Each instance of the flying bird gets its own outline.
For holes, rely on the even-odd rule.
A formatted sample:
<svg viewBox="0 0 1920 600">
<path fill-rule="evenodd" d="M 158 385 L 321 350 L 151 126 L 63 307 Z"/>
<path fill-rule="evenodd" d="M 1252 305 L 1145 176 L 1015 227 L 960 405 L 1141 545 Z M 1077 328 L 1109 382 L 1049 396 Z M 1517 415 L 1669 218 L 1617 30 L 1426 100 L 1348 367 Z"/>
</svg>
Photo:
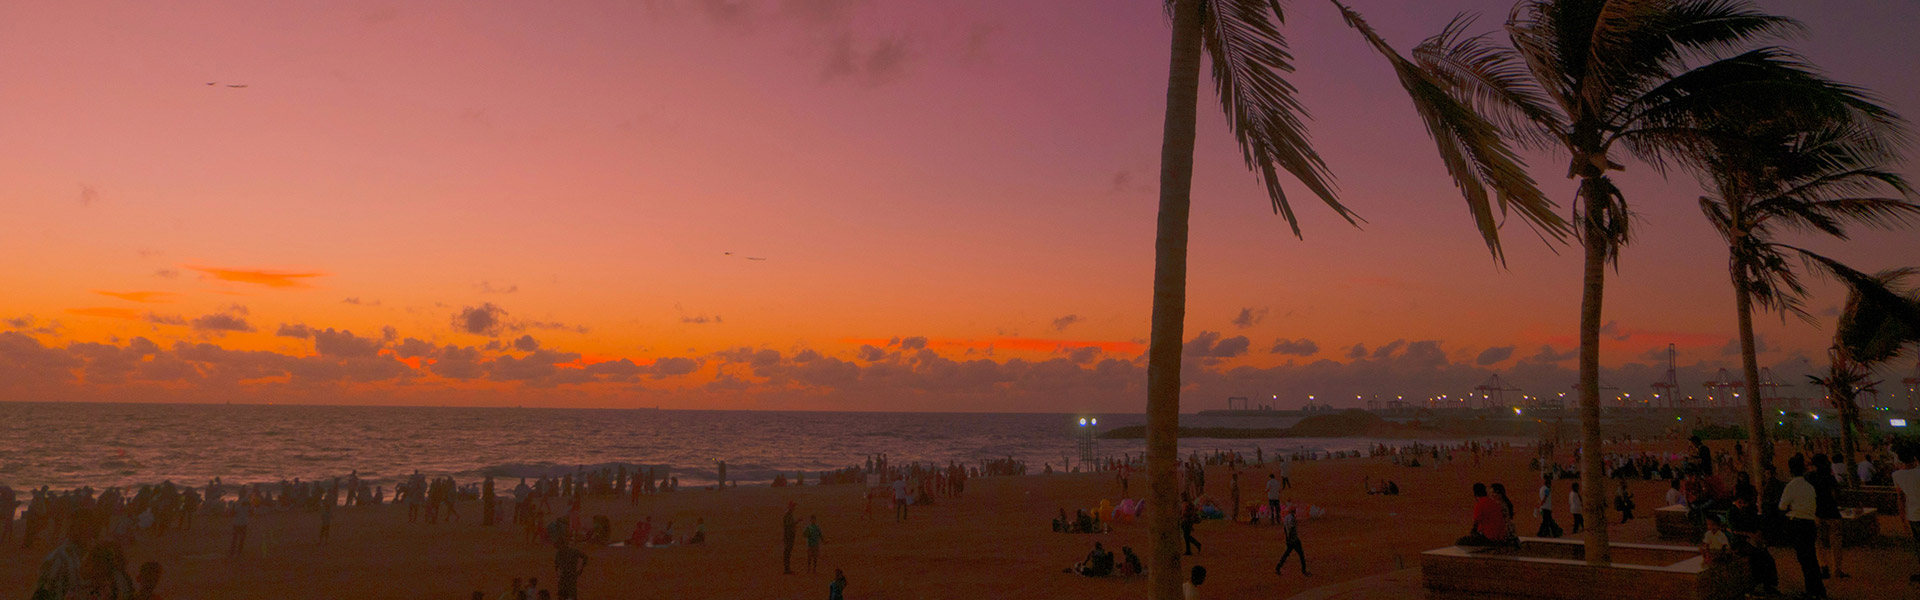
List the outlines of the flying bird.
<svg viewBox="0 0 1920 600">
<path fill-rule="evenodd" d="M 226 87 L 233 88 L 245 88 L 249 86 L 246 84 L 227 84 Z"/>
<path fill-rule="evenodd" d="M 733 256 L 746 259 L 746 260 L 759 261 L 764 261 L 768 259 L 761 257 L 753 257 L 747 256 L 737 255 L 733 252 L 727 251 L 729 252 L 724 252 L 724 255 L 729 256 Z"/>
</svg>

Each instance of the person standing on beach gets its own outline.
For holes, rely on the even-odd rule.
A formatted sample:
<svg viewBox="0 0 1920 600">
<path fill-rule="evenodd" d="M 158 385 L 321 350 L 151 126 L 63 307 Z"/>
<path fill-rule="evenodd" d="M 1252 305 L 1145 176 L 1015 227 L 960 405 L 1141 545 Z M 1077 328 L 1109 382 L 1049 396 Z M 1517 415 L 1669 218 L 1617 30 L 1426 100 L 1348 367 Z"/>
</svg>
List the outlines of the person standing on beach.
<svg viewBox="0 0 1920 600">
<path fill-rule="evenodd" d="M 1814 485 L 1808 481 L 1807 467 L 1801 456 L 1795 455 L 1788 460 L 1788 468 L 1793 479 L 1786 484 L 1779 501 L 1778 508 L 1785 513 L 1786 532 L 1794 548 L 1796 558 L 1801 568 L 1806 596 L 1813 598 L 1825 598 L 1826 594 L 1816 551 L 1818 532 L 1816 512 L 1816 495 Z"/>
<path fill-rule="evenodd" d="M 1241 507 L 1240 496 L 1240 488 L 1238 471 L 1234 471 L 1230 476 L 1230 503 L 1232 507 L 1232 520 L 1237 521 Z"/>
<path fill-rule="evenodd" d="M 326 501 L 321 503 L 320 525 L 317 545 L 325 545 L 330 537 L 331 522 L 333 517 L 334 502 L 335 498 L 333 495 L 329 494 Z"/>
<path fill-rule="evenodd" d="M 1569 533 L 1576 535 L 1582 532 L 1584 528 L 1584 517 L 1580 483 L 1576 481 L 1571 484 L 1570 488 L 1568 505 L 1569 509 L 1569 514 L 1572 520 L 1572 527 Z"/>
<path fill-rule="evenodd" d="M 727 466 L 724 460 L 717 461 L 716 474 L 718 483 L 716 487 L 717 490 L 724 490 L 726 486 L 727 476 Z"/>
<path fill-rule="evenodd" d="M 808 525 L 804 531 L 804 535 L 807 546 L 807 574 L 816 573 L 821 545 L 824 541 L 822 532 L 817 523 L 817 515 L 810 515 Z"/>
<path fill-rule="evenodd" d="M 578 600 L 578 579 L 588 562 L 588 556 L 563 539 L 556 542 L 557 547 L 555 561 L 558 578 L 555 597 L 559 600 Z"/>
<path fill-rule="evenodd" d="M 893 489 L 894 503 L 896 514 L 896 521 L 904 521 L 907 517 L 907 513 L 909 501 L 907 481 L 903 475 L 893 481 Z"/>
<path fill-rule="evenodd" d="M 483 511 L 482 520 L 482 526 L 490 526 L 494 524 L 498 501 L 495 495 L 495 485 L 492 475 L 487 475 L 483 481 L 482 488 Z"/>
<path fill-rule="evenodd" d="M 793 514 L 798 503 L 789 501 L 782 519 L 783 543 L 783 574 L 793 574 L 790 564 L 796 537 L 797 520 Z"/>
<path fill-rule="evenodd" d="M 248 502 L 236 500 L 232 520 L 232 534 L 230 542 L 229 557 L 239 557 L 243 552 L 250 518 L 251 508 Z"/>
<path fill-rule="evenodd" d="M 1280 472 L 1280 484 L 1283 489 L 1291 489 L 1292 485 L 1290 477 L 1292 472 L 1292 465 L 1293 461 L 1283 456 L 1281 459 Z"/>
<path fill-rule="evenodd" d="M 3 527 L 0 527 L 0 541 L 12 540 L 14 531 L 15 515 L 20 504 L 13 489 L 8 486 L 0 485 L 0 511 L 4 511 L 5 522 Z"/>
<path fill-rule="evenodd" d="M 1268 474 L 1270 478 L 1267 487 L 1267 496 L 1270 522 L 1278 524 L 1280 497 L 1282 485 L 1273 473 Z"/>
</svg>

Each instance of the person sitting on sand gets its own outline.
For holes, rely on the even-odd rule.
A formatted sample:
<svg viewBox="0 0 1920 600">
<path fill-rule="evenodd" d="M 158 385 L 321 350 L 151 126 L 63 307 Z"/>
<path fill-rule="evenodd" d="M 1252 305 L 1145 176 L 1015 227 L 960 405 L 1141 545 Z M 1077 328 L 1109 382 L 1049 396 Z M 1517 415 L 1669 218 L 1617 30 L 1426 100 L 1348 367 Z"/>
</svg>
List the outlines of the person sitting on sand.
<svg viewBox="0 0 1920 600">
<path fill-rule="evenodd" d="M 1085 509 L 1077 509 L 1075 519 L 1071 529 L 1071 533 L 1095 533 L 1094 522 L 1090 514 Z"/>
<path fill-rule="evenodd" d="M 1089 577 L 1103 577 L 1112 573 L 1114 566 L 1114 558 L 1112 554 L 1104 549 L 1101 543 L 1095 542 L 1093 548 L 1084 560 L 1071 567 L 1067 571 Z"/>
<path fill-rule="evenodd" d="M 1059 515 L 1052 523 L 1052 530 L 1057 533 L 1068 533 L 1070 526 L 1070 522 L 1066 515 L 1064 508 L 1059 508 Z"/>
<path fill-rule="evenodd" d="M 1468 534 L 1455 542 L 1458 546 L 1493 546 L 1510 544 L 1518 541 L 1508 537 L 1510 533 L 1503 507 L 1496 501 L 1489 497 L 1486 485 L 1482 483 L 1474 483 L 1472 489 L 1475 501 L 1472 511 L 1472 524 Z"/>
<path fill-rule="evenodd" d="M 652 517 L 648 516 L 645 520 L 638 522 L 630 536 L 626 541 L 626 545 L 631 546 L 643 546 L 648 542 L 652 529 Z"/>
<path fill-rule="evenodd" d="M 655 534 L 648 545 L 658 547 L 664 547 L 673 545 L 675 538 L 672 530 L 673 526 L 673 521 L 669 520 L 664 527 Z"/>
<path fill-rule="evenodd" d="M 694 532 L 683 542 L 687 545 L 703 544 L 706 540 L 706 531 L 703 518 L 697 518 Z"/>
<path fill-rule="evenodd" d="M 1122 559 L 1118 567 L 1119 574 L 1123 576 L 1134 576 L 1144 574 L 1144 567 L 1140 558 L 1134 552 L 1131 547 L 1123 547 L 1122 554 Z"/>
</svg>

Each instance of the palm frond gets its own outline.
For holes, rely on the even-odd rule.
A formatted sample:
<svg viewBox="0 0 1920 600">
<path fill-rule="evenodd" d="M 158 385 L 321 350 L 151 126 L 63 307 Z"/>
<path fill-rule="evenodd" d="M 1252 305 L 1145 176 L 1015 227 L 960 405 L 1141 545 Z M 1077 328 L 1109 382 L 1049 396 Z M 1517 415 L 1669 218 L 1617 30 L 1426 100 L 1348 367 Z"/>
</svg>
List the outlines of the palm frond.
<svg viewBox="0 0 1920 600">
<path fill-rule="evenodd" d="M 1300 235 L 1300 227 L 1279 180 L 1277 170 L 1285 170 L 1348 222 L 1358 224 L 1358 216 L 1338 201 L 1328 167 L 1311 146 L 1304 121 L 1307 113 L 1296 98 L 1295 89 L 1281 74 L 1293 72 L 1292 57 L 1278 25 L 1285 20 L 1278 2 L 1253 0 L 1200 0 L 1202 14 L 1201 35 L 1203 48 L 1211 62 L 1217 94 L 1241 148 L 1246 165 L 1260 175 L 1276 213 L 1284 217 L 1296 236 Z"/>
<path fill-rule="evenodd" d="M 1513 51 L 1493 44 L 1486 35 L 1466 36 L 1465 31 L 1475 20 L 1473 15 L 1463 14 L 1456 17 L 1438 34 L 1417 45 L 1411 52 L 1412 60 L 1476 113 L 1488 117 L 1508 135 L 1530 147 L 1542 149 L 1563 146 L 1567 142 L 1557 134 L 1565 128 L 1565 118 L 1550 105 L 1550 100 L 1534 81 L 1523 58 Z"/>
<path fill-rule="evenodd" d="M 1504 260 L 1495 211 L 1504 216 L 1511 209 L 1542 238 L 1563 239 L 1570 229 L 1557 213 L 1554 205 L 1539 189 L 1526 170 L 1524 161 L 1508 146 L 1500 128 L 1459 97 L 1473 95 L 1471 91 L 1450 86 L 1447 81 L 1403 57 L 1372 29 L 1362 16 L 1337 0 L 1333 1 L 1349 25 L 1389 62 L 1426 126 L 1442 160 L 1462 194 L 1491 254 L 1498 260 Z"/>
<path fill-rule="evenodd" d="M 1897 356 L 1909 345 L 1920 343 L 1920 301 L 1913 290 L 1903 290 L 1905 280 L 1920 273 L 1920 268 L 1908 267 L 1883 271 L 1877 274 L 1868 274 L 1851 268 L 1832 259 L 1792 246 L 1780 245 L 1798 253 L 1822 272 L 1839 280 L 1849 288 L 1849 297 L 1836 326 L 1835 347 L 1851 360 L 1867 364 L 1881 362 Z"/>
<path fill-rule="evenodd" d="M 1675 129 L 1700 129 L 1718 124 L 1793 119 L 1805 124 L 1856 121 L 1880 130 L 1875 134 L 1891 140 L 1901 137 L 1901 119 L 1865 90 L 1827 78 L 1788 50 L 1768 46 L 1728 57 L 1685 71 L 1622 104 L 1607 120 L 1621 129 L 1615 138 L 1653 156 L 1671 157 L 1685 152 L 1662 144 Z"/>
</svg>

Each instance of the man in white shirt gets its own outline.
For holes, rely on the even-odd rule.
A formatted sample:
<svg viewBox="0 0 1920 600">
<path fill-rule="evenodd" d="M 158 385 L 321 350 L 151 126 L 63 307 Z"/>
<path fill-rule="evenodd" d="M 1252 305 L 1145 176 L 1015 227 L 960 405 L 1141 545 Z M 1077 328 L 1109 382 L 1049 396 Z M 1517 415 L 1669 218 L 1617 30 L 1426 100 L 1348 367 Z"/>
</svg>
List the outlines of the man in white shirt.
<svg viewBox="0 0 1920 600">
<path fill-rule="evenodd" d="M 1537 537 L 1556 538 L 1562 536 L 1563 530 L 1553 518 L 1552 491 L 1553 475 L 1549 473 L 1543 477 L 1543 484 L 1540 489 L 1539 496 L 1540 503 L 1539 512 L 1541 523 L 1536 533 Z"/>
<path fill-rule="evenodd" d="M 897 521 L 903 521 L 907 515 L 907 509 L 909 501 L 907 481 L 903 475 L 893 482 L 893 495 Z"/>
<path fill-rule="evenodd" d="M 1797 455 L 1788 460 L 1789 471 L 1793 476 L 1783 490 L 1778 507 L 1787 516 L 1785 529 L 1801 568 L 1807 596 L 1814 598 L 1826 598 L 1815 548 L 1818 533 L 1815 509 L 1816 495 L 1813 485 L 1806 479 L 1808 475 L 1807 466 L 1802 458 Z"/>
<path fill-rule="evenodd" d="M 1908 523 L 1914 540 L 1916 553 L 1920 555 L 1920 457 L 1916 457 L 1915 449 L 1908 447 L 1901 447 L 1896 450 L 1898 457 L 1904 468 L 1891 474 L 1892 479 L 1901 496 L 1905 519 Z M 1920 582 L 1920 573 L 1910 576 L 1911 581 Z"/>
<path fill-rule="evenodd" d="M 1856 465 L 1856 471 L 1860 482 L 1863 486 L 1874 480 L 1875 470 L 1870 458 L 1863 455 Z"/>
<path fill-rule="evenodd" d="M 1276 524 L 1279 522 L 1280 502 L 1280 497 L 1282 485 L 1276 478 L 1274 474 L 1270 473 L 1270 478 L 1267 487 L 1268 504 L 1270 516 L 1270 522 Z"/>
<path fill-rule="evenodd" d="M 1580 534 L 1584 527 L 1584 517 L 1580 483 L 1573 482 L 1568 497 L 1569 514 L 1572 520 L 1572 527 L 1569 534 Z"/>
</svg>

